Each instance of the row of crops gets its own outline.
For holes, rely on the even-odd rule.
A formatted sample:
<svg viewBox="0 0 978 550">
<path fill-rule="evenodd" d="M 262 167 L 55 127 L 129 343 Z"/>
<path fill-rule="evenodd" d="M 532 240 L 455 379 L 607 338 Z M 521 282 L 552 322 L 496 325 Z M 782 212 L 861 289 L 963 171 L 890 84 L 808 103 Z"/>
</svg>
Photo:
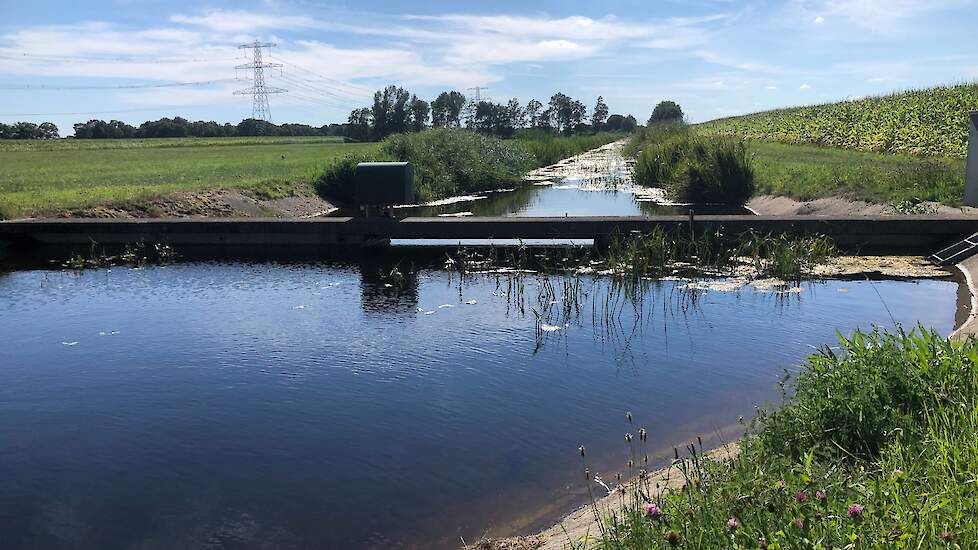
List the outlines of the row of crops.
<svg viewBox="0 0 978 550">
<path fill-rule="evenodd" d="M 803 107 L 780 109 L 703 123 L 702 128 L 710 132 L 756 140 L 796 144 L 811 144 L 878 152 L 901 153 L 922 156 L 966 157 L 970 111 L 978 110 L 978 83 L 917 90 L 851 101 Z"/>
</svg>

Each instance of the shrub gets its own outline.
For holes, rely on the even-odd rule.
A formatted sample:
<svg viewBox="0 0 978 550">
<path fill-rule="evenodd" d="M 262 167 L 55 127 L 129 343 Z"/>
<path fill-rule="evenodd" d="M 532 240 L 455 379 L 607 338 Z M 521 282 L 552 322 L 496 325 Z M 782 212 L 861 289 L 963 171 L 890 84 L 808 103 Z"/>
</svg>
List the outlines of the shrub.
<svg viewBox="0 0 978 550">
<path fill-rule="evenodd" d="M 635 170 L 635 180 L 641 185 L 665 188 L 672 199 L 680 202 L 695 203 L 744 204 L 754 192 L 754 177 L 749 150 L 745 142 L 726 138 L 703 138 L 684 130 L 655 136 L 651 145 L 646 146 L 638 155 Z"/>
<path fill-rule="evenodd" d="M 410 162 L 415 168 L 415 186 L 420 200 L 427 200 L 515 186 L 521 182 L 524 175 L 535 163 L 531 154 L 518 143 L 476 133 L 468 130 L 443 128 L 410 134 L 399 134 L 388 137 L 381 143 L 381 151 L 393 159 Z"/>
</svg>

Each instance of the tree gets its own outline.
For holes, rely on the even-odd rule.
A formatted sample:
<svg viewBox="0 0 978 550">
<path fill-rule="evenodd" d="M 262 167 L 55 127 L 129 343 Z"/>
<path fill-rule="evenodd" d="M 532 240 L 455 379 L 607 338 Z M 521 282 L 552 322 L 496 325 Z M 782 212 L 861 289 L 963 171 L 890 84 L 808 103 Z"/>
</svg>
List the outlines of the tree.
<svg viewBox="0 0 978 550">
<path fill-rule="evenodd" d="M 391 134 L 404 132 L 408 129 L 409 116 L 407 105 L 411 95 L 403 88 L 391 85 L 375 92 L 373 105 L 371 109 L 372 121 L 372 137 L 379 140 Z"/>
<path fill-rule="evenodd" d="M 637 120 L 633 115 L 629 115 L 625 117 L 624 122 L 622 126 L 622 130 L 626 132 L 632 132 L 636 130 L 638 126 Z"/>
<path fill-rule="evenodd" d="M 591 126 L 595 132 L 600 131 L 603 127 L 608 116 L 609 112 L 608 106 L 605 103 L 602 96 L 598 96 L 591 119 Z"/>
<path fill-rule="evenodd" d="M 347 137 L 359 141 L 365 141 L 370 138 L 371 124 L 372 124 L 371 115 L 371 109 L 367 108 L 360 108 L 352 111 L 348 119 L 348 123 L 346 133 Z"/>
<path fill-rule="evenodd" d="M 427 126 L 429 118 L 430 108 L 429 103 L 423 100 L 418 99 L 416 96 L 412 95 L 409 103 L 410 119 L 410 130 L 414 132 L 420 132 Z"/>
<path fill-rule="evenodd" d="M 432 125 L 435 127 L 461 127 L 461 114 L 466 104 L 466 99 L 464 95 L 456 91 L 442 92 L 431 104 Z"/>
<path fill-rule="evenodd" d="M 525 110 L 521 107 L 518 98 L 511 98 L 507 104 L 506 108 L 506 112 L 508 119 L 508 126 L 513 129 L 523 128 L 526 124 L 527 115 Z"/>
<path fill-rule="evenodd" d="M 574 100 L 563 93 L 557 92 L 550 99 L 548 112 L 554 127 L 558 132 L 569 134 L 581 125 L 586 115 L 586 106 L 579 101 Z"/>
<path fill-rule="evenodd" d="M 678 104 L 672 101 L 661 101 L 654 109 L 647 123 L 648 126 L 667 124 L 678 124 L 683 122 L 684 116 L 682 109 Z"/>
<path fill-rule="evenodd" d="M 550 125 L 543 123 L 543 105 L 540 101 L 533 99 L 528 102 L 525 111 L 525 116 L 531 128 L 538 128 Z"/>
</svg>

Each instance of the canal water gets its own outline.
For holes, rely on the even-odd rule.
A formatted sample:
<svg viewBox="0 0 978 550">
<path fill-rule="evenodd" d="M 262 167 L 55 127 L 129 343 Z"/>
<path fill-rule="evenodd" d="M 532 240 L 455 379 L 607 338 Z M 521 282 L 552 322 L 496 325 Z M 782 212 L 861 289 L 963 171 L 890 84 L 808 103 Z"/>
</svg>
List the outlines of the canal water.
<svg viewBox="0 0 978 550">
<path fill-rule="evenodd" d="M 520 284 L 491 274 L 466 277 L 436 269 L 326 263 L 213 263 L 84 271 L 19 270 L 0 274 L 0 544 L 3 549 L 340 548 L 456 548 L 486 533 L 505 534 L 544 526 L 586 500 L 579 445 L 587 445 L 590 470 L 609 481 L 625 469 L 626 410 L 648 431 L 653 465 L 660 465 L 680 445 L 702 435 L 709 442 L 738 437 L 737 417 L 750 417 L 756 405 L 778 400 L 780 376 L 840 332 L 921 322 L 946 334 L 952 330 L 958 284 L 950 281 L 829 281 L 805 283 L 786 291 L 692 292 L 683 281 L 650 282 L 634 301 L 605 278 L 583 278 L 570 285 L 560 276 L 525 275 Z"/>
<path fill-rule="evenodd" d="M 515 188 L 463 196 L 417 205 L 400 205 L 395 210 L 399 216 L 431 216 L 454 217 L 481 216 L 522 217 L 610 216 L 686 215 L 692 209 L 697 214 L 753 214 L 746 208 L 737 206 L 676 204 L 668 200 L 663 190 L 638 186 L 633 181 L 630 161 L 622 156 L 623 142 L 614 142 L 529 173 L 526 182 Z M 332 215 L 345 217 L 350 212 L 341 210 Z"/>
</svg>

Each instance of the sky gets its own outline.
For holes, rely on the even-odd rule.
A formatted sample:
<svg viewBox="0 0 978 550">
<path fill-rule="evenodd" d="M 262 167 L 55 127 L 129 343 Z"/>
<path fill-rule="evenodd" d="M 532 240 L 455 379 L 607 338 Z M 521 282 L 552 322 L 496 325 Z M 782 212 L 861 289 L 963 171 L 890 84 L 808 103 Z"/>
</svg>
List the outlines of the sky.
<svg viewBox="0 0 978 550">
<path fill-rule="evenodd" d="M 94 0 L 0 0 L 0 121 L 52 121 L 68 136 L 72 124 L 93 118 L 122 120 L 133 124 L 166 116 L 234 123 L 252 115 L 252 96 L 233 94 L 252 85 L 252 71 L 234 67 L 250 62 L 254 49 L 237 47 L 258 40 L 276 45 L 262 50 L 264 62 L 282 65 L 265 69 L 266 85 L 288 91 L 269 95 L 272 121 L 320 124 L 345 121 L 351 109 L 370 104 L 373 90 L 394 83 L 429 101 L 442 91 L 484 87 L 482 94 L 496 101 L 537 99 L 545 103 L 557 90 L 593 106 L 601 95 L 613 113 L 632 114 L 643 122 L 659 100 L 677 100 L 692 123 L 778 107 L 844 100 L 913 88 L 978 81 L 978 0 L 791 0 L 786 2 L 721 0 L 495 1 L 489 2 L 360 0 L 339 2 L 303 0 L 226 1 Z"/>
</svg>

